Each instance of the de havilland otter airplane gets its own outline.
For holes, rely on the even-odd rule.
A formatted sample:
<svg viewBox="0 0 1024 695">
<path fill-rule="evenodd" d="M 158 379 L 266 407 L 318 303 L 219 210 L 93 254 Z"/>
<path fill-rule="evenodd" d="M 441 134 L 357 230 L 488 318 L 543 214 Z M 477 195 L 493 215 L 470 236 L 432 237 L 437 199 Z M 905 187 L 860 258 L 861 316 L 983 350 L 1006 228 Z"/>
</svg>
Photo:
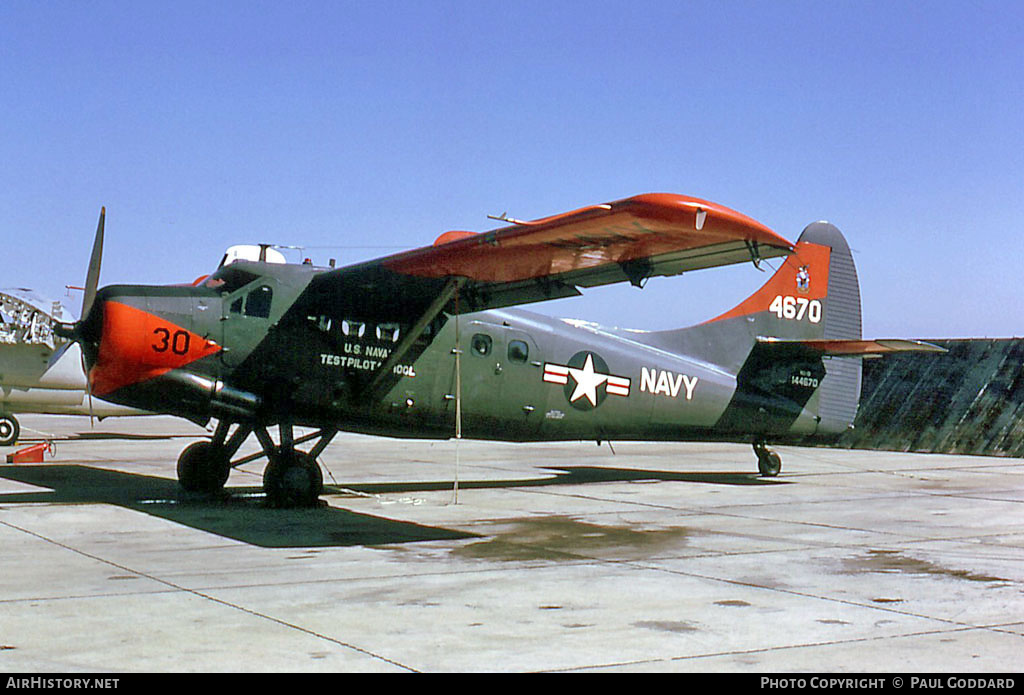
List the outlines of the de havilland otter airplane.
<svg viewBox="0 0 1024 695">
<path fill-rule="evenodd" d="M 80 321 L 57 329 L 83 346 L 92 394 L 119 404 L 218 425 L 211 439 L 187 446 L 177 462 L 179 481 L 186 490 L 214 492 L 223 488 L 240 445 L 254 433 L 268 459 L 262 482 L 270 504 L 280 506 L 315 504 L 324 484 L 316 459 L 339 430 L 398 437 L 437 438 L 462 437 L 511 441 L 580 440 L 738 441 L 752 443 L 761 475 L 777 476 L 782 462 L 766 444 L 837 436 L 850 426 L 858 406 L 862 357 L 907 350 L 942 351 L 914 340 L 862 340 L 859 287 L 851 253 L 840 231 L 826 222 L 813 223 L 794 244 L 747 216 L 712 202 L 671 194 L 645 194 L 532 221 L 501 219 L 509 225 L 487 233 L 447 232 L 432 245 L 337 269 L 238 259 L 191 286 L 116 285 L 97 290 L 105 212 L 101 212 Z M 730 311 L 704 323 L 674 330 L 639 332 L 555 319 L 508 307 L 581 294 L 580 289 L 624 281 L 642 288 L 648 278 L 783 256 L 781 266 L 758 291 Z M 315 428 L 315 434 L 295 440 L 296 426 Z M 318 438 L 308 453 L 295 445 Z"/>
</svg>

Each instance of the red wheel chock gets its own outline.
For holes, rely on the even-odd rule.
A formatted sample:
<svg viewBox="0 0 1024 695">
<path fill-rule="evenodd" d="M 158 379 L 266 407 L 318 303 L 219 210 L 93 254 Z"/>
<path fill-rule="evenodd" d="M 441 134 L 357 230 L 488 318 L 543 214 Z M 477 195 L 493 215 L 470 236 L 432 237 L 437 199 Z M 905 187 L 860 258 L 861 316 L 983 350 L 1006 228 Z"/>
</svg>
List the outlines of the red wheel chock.
<svg viewBox="0 0 1024 695">
<path fill-rule="evenodd" d="M 49 453 L 52 458 L 55 452 L 55 448 L 52 441 L 46 441 L 21 449 L 6 457 L 7 463 L 43 463 L 44 453 Z"/>
</svg>

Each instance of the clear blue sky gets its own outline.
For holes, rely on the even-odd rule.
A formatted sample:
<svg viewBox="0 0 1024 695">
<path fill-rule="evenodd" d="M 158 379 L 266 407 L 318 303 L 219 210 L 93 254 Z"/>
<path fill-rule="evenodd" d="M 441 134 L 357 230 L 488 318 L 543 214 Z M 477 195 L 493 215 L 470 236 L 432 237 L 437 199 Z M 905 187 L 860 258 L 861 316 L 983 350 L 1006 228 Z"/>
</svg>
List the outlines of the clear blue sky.
<svg viewBox="0 0 1024 695">
<path fill-rule="evenodd" d="M 643 192 L 664 191 L 704 197 L 746 213 L 792 240 L 809 222 L 827 218 L 847 233 L 862 283 L 866 336 L 968 337 L 1024 335 L 1024 41 L 1024 5 L 1018 2 L 757 2 L 368 1 L 280 2 L 85 2 L 3 0 L 0 14 L 0 286 L 25 286 L 62 299 L 64 285 L 82 283 L 100 205 L 108 206 L 103 282 L 177 283 L 210 271 L 230 243 L 265 241 L 304 246 L 318 264 L 333 256 L 343 264 L 430 243 L 445 229 L 494 229 L 488 213 L 534 218 Z M 646 289 L 609 288 L 534 309 L 626 327 L 654 329 L 690 325 L 731 307 L 762 282 L 764 275 L 748 265 L 650 281 Z M 80 295 L 65 299 L 77 311 Z"/>
</svg>

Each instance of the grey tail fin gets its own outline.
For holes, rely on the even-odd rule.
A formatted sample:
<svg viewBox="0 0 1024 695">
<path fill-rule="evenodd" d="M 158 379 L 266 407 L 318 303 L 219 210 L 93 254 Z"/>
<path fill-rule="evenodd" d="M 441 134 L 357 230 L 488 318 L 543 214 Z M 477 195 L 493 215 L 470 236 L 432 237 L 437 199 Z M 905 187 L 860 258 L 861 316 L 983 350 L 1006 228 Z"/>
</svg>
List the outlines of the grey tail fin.
<svg viewBox="0 0 1024 695">
<path fill-rule="evenodd" d="M 806 227 L 799 240 L 831 247 L 826 305 L 823 317 L 822 337 L 826 340 L 858 340 L 862 338 L 862 319 L 859 283 L 853 257 L 845 238 L 836 227 L 826 222 L 816 222 Z M 817 434 L 841 434 L 852 424 L 856 414 L 861 391 L 862 359 L 827 356 L 824 360 L 826 375 L 819 389 Z"/>
<path fill-rule="evenodd" d="M 699 327 L 746 346 L 734 366 L 738 369 L 737 392 L 720 425 L 741 430 L 755 425 L 758 430 L 780 434 L 809 435 L 838 435 L 847 429 L 856 415 L 861 385 L 862 359 L 835 351 L 794 349 L 794 345 L 822 341 L 859 341 L 862 336 L 860 290 L 853 258 L 844 236 L 833 224 L 817 221 L 804 229 L 791 255 L 759 290 L 728 312 Z M 767 412 L 763 423 L 741 422 L 752 405 L 756 411 Z"/>
</svg>

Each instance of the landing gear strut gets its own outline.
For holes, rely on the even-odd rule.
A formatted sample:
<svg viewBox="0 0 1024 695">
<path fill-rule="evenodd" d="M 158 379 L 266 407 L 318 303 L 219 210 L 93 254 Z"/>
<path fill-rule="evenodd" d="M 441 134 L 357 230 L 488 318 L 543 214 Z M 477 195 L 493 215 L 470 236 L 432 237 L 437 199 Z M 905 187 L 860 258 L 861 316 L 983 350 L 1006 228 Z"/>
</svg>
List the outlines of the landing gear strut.
<svg viewBox="0 0 1024 695">
<path fill-rule="evenodd" d="M 753 443 L 753 449 L 758 459 L 758 467 L 760 475 L 766 477 L 774 477 L 778 475 L 781 470 L 781 458 L 777 453 L 767 447 L 765 440 L 755 440 Z"/>
<path fill-rule="evenodd" d="M 323 476 L 316 459 L 336 434 L 336 430 L 325 429 L 295 441 L 291 423 L 280 423 L 281 445 L 275 444 L 266 428 L 242 424 L 228 437 L 231 423 L 221 420 L 211 440 L 194 443 L 185 449 L 179 457 L 177 468 L 180 483 L 186 491 L 211 494 L 220 491 L 225 484 L 232 468 L 265 456 L 269 460 L 262 479 L 269 506 L 276 507 L 314 506 L 323 490 Z M 256 435 L 263 452 L 233 461 L 231 459 L 252 432 Z M 317 437 L 321 439 L 309 453 L 295 449 L 294 445 Z"/>
</svg>

